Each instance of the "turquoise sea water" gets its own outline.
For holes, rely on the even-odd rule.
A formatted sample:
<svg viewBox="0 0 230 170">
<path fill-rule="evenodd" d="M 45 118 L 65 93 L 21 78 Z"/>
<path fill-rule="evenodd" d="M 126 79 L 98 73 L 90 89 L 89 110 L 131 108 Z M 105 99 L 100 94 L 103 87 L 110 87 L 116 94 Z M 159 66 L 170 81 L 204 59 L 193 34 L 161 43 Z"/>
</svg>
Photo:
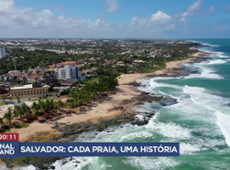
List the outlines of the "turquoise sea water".
<svg viewBox="0 0 230 170">
<path fill-rule="evenodd" d="M 187 69 L 199 71 L 186 77 L 168 78 L 146 78 L 137 81 L 147 86 L 145 87 L 139 87 L 140 90 L 152 93 L 170 96 L 177 99 L 178 103 L 174 105 L 163 107 L 157 103 L 149 103 L 133 108 L 143 112 L 156 110 L 157 114 L 144 126 L 133 126 L 128 124 L 117 127 L 112 127 L 102 132 L 96 132 L 84 133 L 77 137 L 75 141 L 82 142 L 180 142 L 180 157 L 123 157 L 113 158 L 109 157 L 91 158 L 75 158 L 70 162 L 68 157 L 68 163 L 62 165 L 64 160 L 60 160 L 54 163 L 56 169 L 71 170 L 75 169 L 84 170 L 177 170 L 226 170 L 230 169 L 230 39 L 214 39 L 210 40 L 192 40 L 210 44 L 208 47 L 199 47 L 200 50 L 211 52 L 209 56 L 212 59 L 199 63 L 195 63 L 183 64 Z M 76 160 L 81 161 L 80 165 L 76 166 Z"/>
</svg>

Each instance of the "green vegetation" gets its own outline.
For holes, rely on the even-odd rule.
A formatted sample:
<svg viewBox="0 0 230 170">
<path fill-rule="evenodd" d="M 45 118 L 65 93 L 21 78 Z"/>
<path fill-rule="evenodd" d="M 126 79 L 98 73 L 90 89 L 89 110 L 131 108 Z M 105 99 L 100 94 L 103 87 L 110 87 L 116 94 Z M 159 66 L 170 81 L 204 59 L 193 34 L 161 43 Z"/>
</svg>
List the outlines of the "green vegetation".
<svg viewBox="0 0 230 170">
<path fill-rule="evenodd" d="M 5 113 L 4 118 L 0 119 L 1 131 L 5 131 L 11 129 L 12 127 L 19 128 L 27 127 L 29 125 L 26 123 L 30 123 L 36 120 L 43 122 L 52 118 L 58 115 L 60 115 L 59 110 L 67 114 L 69 113 L 67 108 L 72 108 L 81 106 L 86 104 L 94 100 L 98 96 L 103 93 L 107 92 L 114 91 L 118 83 L 117 76 L 112 73 L 106 71 L 106 75 L 100 75 L 92 81 L 87 83 L 84 87 L 80 88 L 76 88 L 69 93 L 69 98 L 65 104 L 61 101 L 56 101 L 49 99 L 39 100 L 38 102 L 34 102 L 30 108 L 24 103 L 20 105 L 15 105 L 13 109 L 9 108 L 7 113 Z M 66 107 L 65 111 L 61 110 Z"/>
<path fill-rule="evenodd" d="M 56 116 L 57 112 L 57 110 L 60 110 L 63 106 L 64 108 L 64 103 L 61 101 L 54 102 L 53 100 L 43 100 L 45 101 L 39 100 L 39 102 L 38 103 L 34 102 L 32 106 L 33 107 L 29 107 L 24 103 L 21 105 L 16 105 L 15 104 L 14 109 L 10 108 L 8 108 L 8 112 L 4 114 L 4 118 L 0 118 L 0 131 L 3 132 L 10 130 L 12 128 L 24 128 L 30 126 L 26 123 L 30 123 L 34 121 L 39 119 L 39 116 L 43 117 L 41 121 L 45 121 L 52 118 L 52 117 Z"/>
<path fill-rule="evenodd" d="M 91 84 L 98 83 L 99 79 L 98 77 L 94 77 L 96 78 L 87 79 L 82 82 L 85 84 Z"/>
<path fill-rule="evenodd" d="M 0 106 L 5 105 L 5 102 L 0 102 Z"/>
<path fill-rule="evenodd" d="M 18 129 L 23 128 L 29 127 L 29 124 L 20 122 L 15 122 L 14 125 L 14 127 Z"/>
<path fill-rule="evenodd" d="M 131 52 L 127 54 L 123 55 L 118 54 L 125 51 L 120 47 L 116 46 L 116 42 L 105 43 L 101 46 L 96 47 L 94 48 L 98 48 L 103 52 L 100 54 L 80 54 L 78 55 L 65 53 L 59 54 L 52 52 L 44 50 L 27 51 L 26 49 L 11 49 L 8 54 L 14 58 L 9 58 L 1 59 L 0 66 L 1 70 L 0 71 L 0 75 L 6 73 L 11 70 L 14 70 L 14 64 L 16 60 L 18 70 L 26 70 L 38 66 L 42 67 L 65 61 L 76 61 L 80 59 L 83 59 L 89 62 L 89 58 L 96 58 L 100 57 L 101 59 L 96 61 L 92 63 L 90 62 L 81 68 L 84 69 L 89 69 L 93 67 L 98 67 L 103 64 L 104 64 L 105 60 L 119 61 L 123 61 L 130 66 L 120 67 L 118 66 L 114 69 L 120 73 L 127 73 L 127 71 L 132 71 L 133 69 L 131 66 L 134 60 L 141 60 L 145 61 L 145 64 L 138 66 L 134 67 L 151 67 L 154 65 L 158 65 L 165 62 L 183 59 L 189 56 L 189 54 L 193 53 L 197 50 L 190 49 L 190 47 L 197 44 L 183 45 L 157 45 L 153 46 L 156 52 L 155 57 L 147 56 L 152 51 L 150 46 L 143 46 L 144 40 L 142 46 L 135 46 L 129 47 Z M 88 44 L 87 43 L 80 46 L 82 50 L 86 49 Z M 134 52 L 138 50 L 142 50 L 139 54 Z M 23 82 L 26 82 L 26 79 L 24 78 Z M 51 48 L 54 46 L 47 45 Z M 147 41 L 145 42 L 151 43 L 151 41 Z M 146 49 L 143 51 L 142 49 Z M 109 69 L 113 69 L 112 67 Z M 132 55 L 132 57 L 129 56 Z"/>
<path fill-rule="evenodd" d="M 158 70 L 165 68 L 165 64 L 161 64 L 161 65 L 151 67 L 147 66 L 146 67 L 142 67 L 135 69 L 136 72 L 143 73 L 152 73 Z"/>
<path fill-rule="evenodd" d="M 101 76 L 98 76 L 95 82 L 88 83 L 82 88 L 81 89 L 77 88 L 72 91 L 71 91 L 69 95 L 70 99 L 67 100 L 67 105 L 72 108 L 78 106 L 84 105 L 93 100 L 101 93 L 110 91 L 114 91 L 116 87 L 118 84 L 117 76 L 113 75 L 103 75 L 105 76 L 99 75 Z"/>
<path fill-rule="evenodd" d="M 33 68 L 37 66 L 43 67 L 48 65 L 52 65 L 53 63 L 57 63 L 70 60 L 75 61 L 79 59 L 84 58 L 98 57 L 98 55 L 94 54 L 93 54 L 71 55 L 66 53 L 60 54 L 54 53 L 56 52 L 51 52 L 43 50 L 28 51 L 25 49 L 11 49 L 9 52 L 10 56 L 12 56 L 15 58 L 10 58 L 0 59 L 1 60 L 0 65 L 1 70 L 0 71 L 0 75 L 2 74 L 6 74 L 9 70 L 14 70 L 14 64 L 16 60 L 18 70 L 28 70 L 29 68 Z M 25 81 L 27 80 L 22 80 Z"/>
</svg>

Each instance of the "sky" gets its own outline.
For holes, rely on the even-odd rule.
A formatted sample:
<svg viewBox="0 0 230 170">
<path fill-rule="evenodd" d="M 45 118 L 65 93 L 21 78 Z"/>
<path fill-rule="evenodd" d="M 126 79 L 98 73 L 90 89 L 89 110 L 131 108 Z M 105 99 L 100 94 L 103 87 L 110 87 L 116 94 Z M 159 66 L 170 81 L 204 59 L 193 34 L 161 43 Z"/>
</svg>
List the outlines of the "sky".
<svg viewBox="0 0 230 170">
<path fill-rule="evenodd" d="M 0 0 L 0 38 L 147 38 L 152 39 L 157 38 L 172 39 L 179 38 L 183 39 L 190 38 L 230 38 L 230 0 Z"/>
</svg>

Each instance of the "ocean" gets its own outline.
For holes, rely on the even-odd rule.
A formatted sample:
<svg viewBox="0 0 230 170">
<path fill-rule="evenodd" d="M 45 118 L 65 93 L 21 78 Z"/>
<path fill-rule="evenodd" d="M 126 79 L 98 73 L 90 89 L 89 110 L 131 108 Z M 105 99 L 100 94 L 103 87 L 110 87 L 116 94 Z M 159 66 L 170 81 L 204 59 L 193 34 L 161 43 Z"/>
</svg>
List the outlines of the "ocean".
<svg viewBox="0 0 230 170">
<path fill-rule="evenodd" d="M 53 165 L 58 169 L 63 170 L 172 170 L 192 170 L 196 169 L 203 170 L 225 170 L 230 169 L 230 39 L 199 39 L 195 40 L 189 40 L 204 43 L 205 47 L 198 47 L 199 50 L 209 52 L 207 57 L 211 58 L 198 63 L 186 63 L 182 65 L 193 73 L 183 77 L 167 77 L 147 78 L 136 80 L 146 87 L 139 87 L 139 90 L 147 92 L 171 97 L 177 99 L 178 103 L 170 106 L 164 106 L 154 102 L 135 107 L 136 110 L 143 112 L 156 111 L 156 115 L 152 117 L 147 125 L 141 126 L 126 124 L 115 127 L 111 127 L 101 133 L 95 131 L 83 133 L 74 140 L 77 142 L 180 142 L 180 157 L 109 157 L 79 158 L 77 157 L 72 159 L 68 158 L 56 161 Z M 28 170 L 33 169 L 33 166 L 23 167 Z"/>
</svg>

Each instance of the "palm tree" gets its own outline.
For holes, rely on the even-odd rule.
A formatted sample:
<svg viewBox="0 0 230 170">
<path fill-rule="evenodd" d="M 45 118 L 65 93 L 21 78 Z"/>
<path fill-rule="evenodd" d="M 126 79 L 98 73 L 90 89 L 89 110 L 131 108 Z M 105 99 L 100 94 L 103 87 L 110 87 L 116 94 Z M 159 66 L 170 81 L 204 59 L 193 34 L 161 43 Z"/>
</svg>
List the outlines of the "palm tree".
<svg viewBox="0 0 230 170">
<path fill-rule="evenodd" d="M 20 97 L 19 96 L 15 97 L 17 98 L 17 102 L 20 103 Z"/>
<path fill-rule="evenodd" d="M 6 114 L 5 112 L 4 118 L 7 119 L 8 122 L 10 127 L 11 127 L 12 121 L 12 112 L 7 112 Z"/>
<path fill-rule="evenodd" d="M 3 123 L 3 118 L 0 118 L 0 124 L 2 129 L 2 126 L 4 122 Z"/>
<path fill-rule="evenodd" d="M 20 106 L 15 105 L 14 107 L 13 116 L 17 118 L 19 115 L 20 117 Z"/>
<path fill-rule="evenodd" d="M 24 103 L 21 105 L 20 111 L 20 115 L 23 116 L 29 117 L 31 115 L 31 111 L 29 107 Z"/>
<path fill-rule="evenodd" d="M 60 109 L 63 107 L 64 107 L 64 103 L 60 100 L 59 99 L 56 103 L 55 101 L 55 108 L 59 110 Z"/>
<path fill-rule="evenodd" d="M 31 111 L 30 107 L 29 107 L 24 103 L 23 102 L 22 109 L 24 113 L 24 114 L 27 118 L 30 117 L 32 112 Z"/>
</svg>

